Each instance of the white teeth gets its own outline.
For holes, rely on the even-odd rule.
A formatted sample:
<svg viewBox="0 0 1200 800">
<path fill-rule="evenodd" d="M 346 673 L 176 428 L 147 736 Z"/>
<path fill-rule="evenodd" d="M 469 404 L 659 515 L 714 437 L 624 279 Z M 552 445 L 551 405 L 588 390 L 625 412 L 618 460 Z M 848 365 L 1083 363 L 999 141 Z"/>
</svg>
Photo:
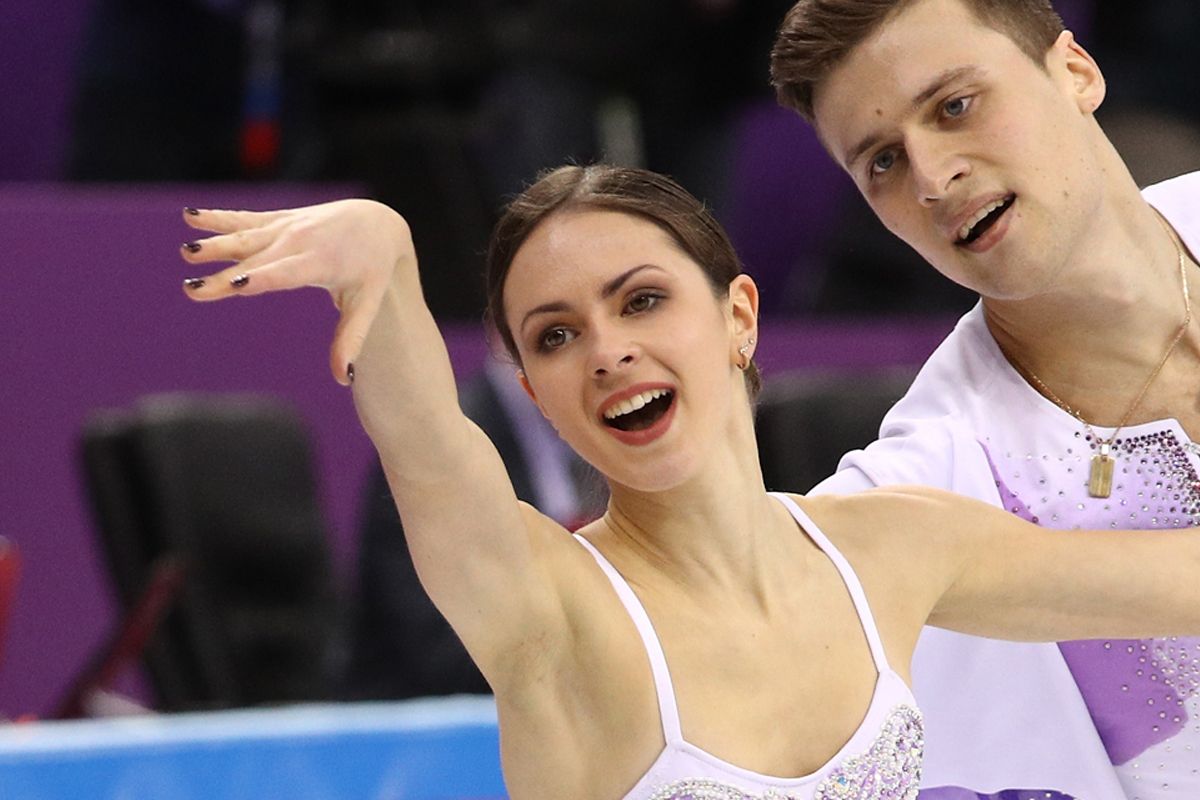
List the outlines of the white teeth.
<svg viewBox="0 0 1200 800">
<path fill-rule="evenodd" d="M 978 210 L 958 231 L 958 239 L 961 241 L 967 239 L 975 226 L 990 214 L 1005 204 L 1007 198 L 1001 198 L 990 203 Z"/>
<path fill-rule="evenodd" d="M 630 413 L 643 407 L 654 399 L 670 394 L 667 389 L 652 389 L 618 402 L 603 412 L 603 416 L 607 419 L 612 419 Z"/>
</svg>

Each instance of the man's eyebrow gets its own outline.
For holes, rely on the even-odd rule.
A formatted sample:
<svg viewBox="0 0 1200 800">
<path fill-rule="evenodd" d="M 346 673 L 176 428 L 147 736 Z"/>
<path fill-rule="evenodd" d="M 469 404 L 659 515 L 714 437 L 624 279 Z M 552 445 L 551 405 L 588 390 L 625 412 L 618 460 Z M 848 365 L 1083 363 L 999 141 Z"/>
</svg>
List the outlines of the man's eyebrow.
<svg viewBox="0 0 1200 800">
<path fill-rule="evenodd" d="M 911 107 L 915 110 L 926 103 L 929 99 L 941 91 L 946 85 L 963 79 L 969 76 L 974 77 L 983 74 L 983 69 L 975 65 L 966 65 L 946 70 L 934 77 L 921 92 L 914 96 Z"/>
<path fill-rule="evenodd" d="M 916 111 L 931 98 L 943 90 L 946 85 L 967 78 L 983 74 L 983 70 L 975 65 L 965 65 L 945 70 L 932 78 L 925 87 L 914 96 L 911 102 L 911 108 Z M 863 155 L 876 146 L 882 137 L 879 133 L 871 133 L 858 142 L 850 151 L 846 159 L 846 166 L 849 171 Z"/>
<path fill-rule="evenodd" d="M 847 171 L 853 172 L 853 168 L 866 152 L 874 148 L 881 139 L 881 135 L 877 133 L 871 133 L 865 137 L 856 145 L 851 149 L 846 159 L 846 167 Z"/>
<path fill-rule="evenodd" d="M 636 266 L 629 269 L 605 283 L 601 288 L 600 296 L 604 299 L 610 298 L 619 291 L 624 284 L 637 273 L 647 269 L 662 270 L 657 265 L 647 263 Z M 542 314 L 563 312 L 570 309 L 570 305 L 562 301 L 552 301 L 535 307 L 525 314 L 519 327 L 523 331 L 532 317 Z"/>
</svg>

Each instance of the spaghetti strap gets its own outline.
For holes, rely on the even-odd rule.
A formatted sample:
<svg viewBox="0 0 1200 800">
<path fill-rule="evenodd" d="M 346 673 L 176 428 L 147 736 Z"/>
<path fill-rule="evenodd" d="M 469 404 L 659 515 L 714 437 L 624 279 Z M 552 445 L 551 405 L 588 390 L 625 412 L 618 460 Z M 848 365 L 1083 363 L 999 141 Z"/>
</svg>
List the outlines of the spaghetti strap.
<svg viewBox="0 0 1200 800">
<path fill-rule="evenodd" d="M 630 586 L 611 563 L 589 542 L 577 533 L 572 535 L 589 551 L 609 580 L 637 629 L 650 662 L 659 708 L 660 717 L 665 741 L 669 744 L 682 742 L 681 727 L 675 695 L 664 652 L 648 614 Z"/>
<path fill-rule="evenodd" d="M 868 642 L 878 673 L 891 672 L 874 617 L 872 613 L 863 588 L 851 565 L 820 529 L 792 498 L 776 491 L 768 493 L 782 503 L 805 533 L 825 554 L 834 564 L 841 576 L 850 594 Z"/>
</svg>

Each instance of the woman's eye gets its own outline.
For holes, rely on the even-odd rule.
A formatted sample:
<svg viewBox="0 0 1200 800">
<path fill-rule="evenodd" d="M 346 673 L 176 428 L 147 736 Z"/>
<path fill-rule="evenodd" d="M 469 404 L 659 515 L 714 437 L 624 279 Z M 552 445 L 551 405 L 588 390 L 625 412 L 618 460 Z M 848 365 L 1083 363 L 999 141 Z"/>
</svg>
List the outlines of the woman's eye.
<svg viewBox="0 0 1200 800">
<path fill-rule="evenodd" d="M 947 117 L 956 118 L 962 116 L 970 108 L 972 101 L 972 97 L 959 97 L 950 100 L 943 104 L 943 112 Z"/>
<path fill-rule="evenodd" d="M 653 293 L 641 293 L 631 298 L 626 307 L 626 311 L 630 313 L 638 313 L 646 311 L 653 307 L 662 299 L 661 296 Z"/>
<path fill-rule="evenodd" d="M 879 175 L 884 173 L 891 169 L 895 164 L 896 158 L 896 154 L 894 150 L 885 150 L 875 156 L 870 165 L 872 175 Z"/>
<path fill-rule="evenodd" d="M 553 328 L 543 333 L 539 339 L 539 347 L 543 350 L 551 350 L 559 348 L 566 344 L 574 338 L 574 334 L 564 328 Z"/>
</svg>

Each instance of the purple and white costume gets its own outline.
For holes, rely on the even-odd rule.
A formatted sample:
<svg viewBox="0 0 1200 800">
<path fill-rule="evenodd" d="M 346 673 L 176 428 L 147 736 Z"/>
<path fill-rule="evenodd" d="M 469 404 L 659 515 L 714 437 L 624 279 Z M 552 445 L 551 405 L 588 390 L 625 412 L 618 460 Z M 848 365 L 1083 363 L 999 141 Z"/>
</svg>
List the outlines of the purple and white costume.
<svg viewBox="0 0 1200 800">
<path fill-rule="evenodd" d="M 913 662 L 914 694 L 920 699 L 928 731 L 922 798 L 928 800 L 1068 798 L 1083 800 L 1180 800 L 1200 797 L 1200 640 L 1095 641 L 1054 644 L 1007 643 L 928 628 L 922 636 Z M 876 485 L 919 484 L 949 489 L 999 506 L 1049 528 L 1181 528 L 1200 524 L 1200 449 L 1173 418 L 1124 428 L 1116 442 L 1117 461 L 1111 498 L 1091 498 L 1087 492 L 1089 465 L 1095 447 L 1085 426 L 1032 388 L 1007 362 L 987 329 L 980 305 L 966 315 L 930 358 L 903 399 L 883 419 L 879 441 L 844 456 L 837 473 L 813 491 L 843 494 Z M 1200 172 L 1150 187 L 1143 195 L 1163 214 L 1193 253 L 1200 253 Z M 1095 427 L 1106 439 L 1113 430 Z"/>
<path fill-rule="evenodd" d="M 599 551 L 579 535 L 575 537 L 589 550 L 609 579 L 638 630 L 650 662 L 658 702 L 665 744 L 656 760 L 624 800 L 916 800 L 921 768 L 923 741 L 921 717 L 908 685 L 889 665 L 862 586 L 848 562 L 793 500 L 783 495 L 773 495 L 788 509 L 798 524 L 835 565 L 847 587 L 866 636 L 878 676 L 872 698 L 861 724 L 837 754 L 819 769 L 803 777 L 781 778 L 767 776 L 737 767 L 684 740 L 666 658 L 649 617 L 631 587 Z M 820 709 L 803 709 L 802 714 L 819 713 Z M 736 643 L 731 643 L 731 654 L 736 653 Z"/>
</svg>

